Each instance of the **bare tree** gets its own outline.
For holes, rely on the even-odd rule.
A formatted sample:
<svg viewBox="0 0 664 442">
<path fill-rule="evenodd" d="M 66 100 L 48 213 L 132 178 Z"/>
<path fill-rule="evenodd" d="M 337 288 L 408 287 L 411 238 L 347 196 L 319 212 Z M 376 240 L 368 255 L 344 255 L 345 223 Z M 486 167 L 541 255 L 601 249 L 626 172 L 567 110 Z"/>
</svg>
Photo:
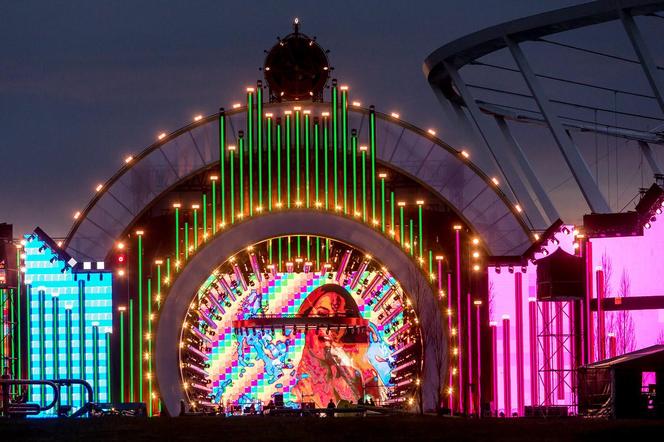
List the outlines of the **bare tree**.
<svg viewBox="0 0 664 442">
<path fill-rule="evenodd" d="M 433 376 L 427 379 L 427 384 L 433 383 L 432 393 L 436 396 L 430 398 L 435 404 L 435 411 L 439 413 L 444 396 L 444 385 L 447 372 L 447 343 L 440 330 L 433 327 L 422 327 L 421 359 L 423 363 L 418 370 L 419 378 L 423 379 L 422 372 L 425 371 Z M 441 305 L 441 301 L 437 296 L 433 296 L 434 291 L 425 278 L 416 268 L 408 277 L 410 294 L 417 307 L 417 314 L 435 314 L 442 318 L 443 312 Z M 423 312 L 422 306 L 427 305 L 424 301 L 426 296 L 432 296 L 437 307 L 437 312 Z M 420 414 L 424 412 L 424 401 L 422 384 L 419 385 L 417 397 Z M 434 367 L 426 367 L 427 360 Z"/>
<path fill-rule="evenodd" d="M 627 310 L 620 310 L 611 314 L 609 318 L 609 324 L 608 329 L 616 336 L 616 348 L 618 354 L 623 354 L 632 351 L 636 348 L 636 339 L 634 323 L 631 313 Z M 631 281 L 625 268 L 623 270 L 621 276 L 618 292 L 618 296 L 622 298 L 630 296 Z"/>
</svg>

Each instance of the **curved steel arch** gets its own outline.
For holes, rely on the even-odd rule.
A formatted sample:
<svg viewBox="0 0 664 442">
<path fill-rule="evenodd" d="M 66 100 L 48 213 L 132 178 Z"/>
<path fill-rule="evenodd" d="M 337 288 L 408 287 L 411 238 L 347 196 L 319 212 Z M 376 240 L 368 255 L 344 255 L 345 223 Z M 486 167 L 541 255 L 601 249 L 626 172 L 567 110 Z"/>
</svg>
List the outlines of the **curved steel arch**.
<svg viewBox="0 0 664 442">
<path fill-rule="evenodd" d="M 436 302 L 436 294 L 424 275 L 411 259 L 394 243 L 378 232 L 358 221 L 346 217 L 313 210 L 294 210 L 292 211 L 274 212 L 244 221 L 227 230 L 220 233 L 193 256 L 175 280 L 161 309 L 156 332 L 155 363 L 160 395 L 169 413 L 174 416 L 178 414 L 180 403 L 186 397 L 182 384 L 179 361 L 179 344 L 184 320 L 190 304 L 198 289 L 218 265 L 229 257 L 251 245 L 274 237 L 292 234 L 306 234 L 332 238 L 380 257 L 380 263 L 386 266 L 410 298 L 420 323 L 423 344 L 425 348 L 422 384 L 423 405 L 425 410 L 435 410 L 439 394 L 445 382 L 448 358 L 446 329 L 442 321 L 442 314 Z"/>
<path fill-rule="evenodd" d="M 496 255 L 519 254 L 530 245 L 529 228 L 509 200 L 479 168 L 465 158 L 461 153 L 430 134 L 398 119 L 381 113 L 376 113 L 377 161 L 410 176 L 432 190 L 467 222 L 483 239 L 490 253 Z M 73 255 L 80 258 L 95 259 L 105 256 L 116 240 L 146 208 L 165 195 L 177 183 L 210 167 L 219 161 L 219 135 L 216 125 L 220 114 L 215 114 L 176 131 L 151 145 L 125 165 L 104 184 L 75 222 L 67 236 L 64 247 Z M 349 128 L 357 128 L 359 137 L 368 137 L 368 110 L 351 106 L 349 114 Z M 246 107 L 226 112 L 229 138 L 236 136 L 238 130 L 244 130 L 246 122 Z M 294 103 L 266 104 L 265 109 L 276 110 L 290 108 Z M 310 107 L 317 111 L 328 110 L 329 103 L 312 103 Z"/>
<path fill-rule="evenodd" d="M 514 20 L 496 25 L 468 35 L 441 46 L 430 54 L 423 63 L 423 71 L 430 83 L 438 83 L 442 80 L 448 78 L 446 62 L 457 69 L 476 59 L 488 54 L 507 47 L 504 37 L 508 34 L 516 43 L 532 40 L 553 34 L 592 25 L 620 19 L 620 10 L 629 10 L 632 15 L 644 15 L 660 10 L 664 7 L 664 2 L 648 0 L 601 0 L 564 8 Z"/>
<path fill-rule="evenodd" d="M 664 80 L 660 78 L 654 57 L 650 53 L 634 17 L 648 14 L 664 9 L 664 2 L 648 0 L 599 0 L 510 21 L 475 32 L 439 47 L 426 58 L 423 64 L 423 71 L 431 87 L 448 113 L 451 125 L 466 128 L 466 134 L 476 139 L 472 143 L 481 153 L 479 159 L 489 161 L 487 167 L 497 167 L 506 179 L 518 200 L 522 201 L 526 214 L 536 227 L 546 227 L 558 218 L 558 211 L 533 170 L 531 165 L 506 121 L 528 122 L 546 125 L 591 212 L 609 214 L 612 210 L 591 172 L 589 166 L 568 130 L 589 130 L 637 141 L 654 174 L 661 174 L 661 168 L 654 157 L 648 144 L 653 138 L 649 133 L 617 129 L 599 131 L 594 127 L 561 119 L 554 104 L 562 102 L 550 99 L 539 78 L 553 78 L 536 74 L 521 46 L 522 42 L 535 42 L 545 36 L 612 21 L 620 21 L 631 44 L 660 109 L 664 112 Z M 517 118 L 509 108 L 475 99 L 472 91 L 483 87 L 466 83 L 460 73 L 460 69 L 475 62 L 482 64 L 478 59 L 504 49 L 509 50 L 517 69 L 507 69 L 520 73 L 531 95 L 520 95 L 534 100 L 539 110 L 533 111 L 538 117 L 527 119 Z M 493 92 L 512 93 L 493 88 Z"/>
</svg>

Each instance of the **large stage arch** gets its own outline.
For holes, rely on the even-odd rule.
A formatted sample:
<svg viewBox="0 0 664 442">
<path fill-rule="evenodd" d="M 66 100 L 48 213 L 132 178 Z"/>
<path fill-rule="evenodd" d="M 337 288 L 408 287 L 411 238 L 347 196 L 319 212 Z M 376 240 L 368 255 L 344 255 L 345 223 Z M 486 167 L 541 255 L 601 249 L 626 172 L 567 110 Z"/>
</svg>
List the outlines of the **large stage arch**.
<svg viewBox="0 0 664 442">
<path fill-rule="evenodd" d="M 453 148 L 431 134 L 392 116 L 376 112 L 376 153 L 377 161 L 412 178 L 428 188 L 444 201 L 481 236 L 488 250 L 494 255 L 519 255 L 532 243 L 527 220 L 522 218 L 518 204 L 512 201 L 478 168 L 460 151 Z M 219 114 L 214 114 L 167 135 L 134 157 L 128 157 L 124 166 L 102 186 L 85 209 L 81 211 L 67 237 L 65 248 L 72 255 L 83 260 L 97 259 L 106 255 L 118 237 L 127 231 L 138 217 L 179 183 L 212 167 L 219 161 Z M 246 106 L 225 112 L 228 124 L 228 143 L 236 143 L 236 132 L 246 129 Z M 359 138 L 368 138 L 368 109 L 350 106 L 348 127 L 357 128 Z M 291 103 L 265 105 L 265 109 L 277 113 L 293 108 Z M 311 103 L 306 107 L 319 114 L 329 108 L 329 103 Z"/>
<path fill-rule="evenodd" d="M 423 403 L 424 409 L 435 409 L 438 392 L 445 380 L 448 354 L 447 347 L 446 330 L 442 323 L 442 315 L 432 288 L 425 276 L 410 258 L 394 243 L 376 231 L 358 221 L 343 216 L 313 211 L 296 210 L 284 212 L 275 212 L 257 217 L 238 224 L 231 230 L 220 233 L 193 257 L 174 282 L 162 309 L 156 336 L 156 370 L 163 402 L 171 415 L 178 414 L 180 400 L 185 399 L 179 367 L 178 352 L 181 330 L 187 310 L 198 289 L 208 276 L 219 263 L 235 253 L 258 241 L 292 233 L 318 235 L 342 241 L 361 250 L 371 250 L 390 271 L 408 294 L 419 319 L 425 348 L 430 349 L 425 352 L 422 386 Z"/>
</svg>

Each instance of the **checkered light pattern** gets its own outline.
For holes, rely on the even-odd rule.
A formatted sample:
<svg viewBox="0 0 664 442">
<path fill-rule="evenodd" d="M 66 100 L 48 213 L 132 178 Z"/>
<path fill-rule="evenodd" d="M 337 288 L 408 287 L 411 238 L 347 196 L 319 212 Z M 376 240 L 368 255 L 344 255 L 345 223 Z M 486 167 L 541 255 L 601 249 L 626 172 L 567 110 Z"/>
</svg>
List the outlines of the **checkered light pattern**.
<svg viewBox="0 0 664 442">
<path fill-rule="evenodd" d="M 43 241 L 34 235 L 25 235 L 25 279 L 29 301 L 29 319 L 30 379 L 41 379 L 68 378 L 67 368 L 68 358 L 72 358 L 70 378 L 84 379 L 90 383 L 96 392 L 96 402 L 109 402 L 109 390 L 107 370 L 107 352 L 105 334 L 112 332 L 112 272 L 72 272 L 71 267 L 62 272 L 67 263 Z M 73 405 L 75 410 L 82 406 L 87 397 L 80 387 L 65 388 L 61 389 L 60 403 Z M 29 402 L 45 404 L 52 400 L 51 388 L 34 387 L 30 389 Z M 85 312 L 84 346 L 85 350 L 85 371 L 81 372 L 81 345 L 79 321 L 81 311 L 78 298 L 81 293 L 84 300 Z M 98 325 L 97 364 L 99 383 L 95 386 L 93 347 L 93 328 Z M 67 344 L 66 315 L 71 310 L 71 355 L 67 356 Z M 58 319 L 57 342 L 54 342 L 54 301 L 58 297 Z M 58 372 L 54 373 L 56 357 L 58 362 Z M 50 415 L 56 412 L 52 409 L 42 414 Z M 40 328 L 40 314 L 42 323 L 44 328 Z"/>
<path fill-rule="evenodd" d="M 261 287 L 253 273 L 248 280 L 248 289 L 229 306 L 219 322 L 212 348 L 208 369 L 215 402 L 247 404 L 259 402 L 268 403 L 276 393 L 283 393 L 285 405 L 294 405 L 298 400 L 292 390 L 297 380 L 295 376 L 304 345 L 305 333 L 299 331 L 294 334 L 288 329 L 285 334 L 280 330 L 251 333 L 247 336 L 237 336 L 232 329 L 233 319 L 248 317 L 247 312 L 243 310 L 243 303 L 251 293 L 252 287 Z M 320 286 L 335 281 L 335 273 L 277 273 L 262 289 L 264 314 L 296 315 L 306 296 Z M 348 286 L 345 286 L 357 303 L 362 317 L 369 320 L 379 335 L 378 344 L 389 353 L 386 328 L 394 328 L 394 323 L 403 319 L 403 313 L 399 313 L 388 323 L 381 325 L 378 317 L 383 310 L 375 310 L 367 303 L 371 297 L 364 299 Z M 392 277 L 387 277 L 391 284 L 386 284 L 373 301 L 379 300 L 395 282 Z M 383 367 L 375 367 L 385 381 L 389 380 L 390 372 Z M 371 280 L 376 273 L 366 271 L 361 279 Z M 269 351 L 271 357 L 265 355 L 265 350 Z M 233 278 L 226 274 L 227 281 Z M 201 293 L 207 288 L 203 285 Z"/>
</svg>

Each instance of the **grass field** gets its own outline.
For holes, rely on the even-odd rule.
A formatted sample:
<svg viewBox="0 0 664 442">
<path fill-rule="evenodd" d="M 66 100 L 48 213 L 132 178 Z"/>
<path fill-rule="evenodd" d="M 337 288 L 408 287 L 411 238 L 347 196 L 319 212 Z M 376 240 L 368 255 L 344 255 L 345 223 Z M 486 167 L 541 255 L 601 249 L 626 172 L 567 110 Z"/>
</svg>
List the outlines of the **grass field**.
<svg viewBox="0 0 664 442">
<path fill-rule="evenodd" d="M 471 419 L 418 416 L 377 416 L 373 417 L 308 418 L 288 417 L 240 417 L 232 418 L 198 417 L 140 419 L 128 418 L 107 418 L 68 420 L 45 419 L 15 420 L 0 420 L 0 441 L 134 441 L 230 441 L 234 442 L 251 441 L 318 441 L 469 441 L 607 441 L 646 442 L 664 440 L 664 421 L 620 421 L 586 420 L 577 418 L 559 419 Z"/>
</svg>

